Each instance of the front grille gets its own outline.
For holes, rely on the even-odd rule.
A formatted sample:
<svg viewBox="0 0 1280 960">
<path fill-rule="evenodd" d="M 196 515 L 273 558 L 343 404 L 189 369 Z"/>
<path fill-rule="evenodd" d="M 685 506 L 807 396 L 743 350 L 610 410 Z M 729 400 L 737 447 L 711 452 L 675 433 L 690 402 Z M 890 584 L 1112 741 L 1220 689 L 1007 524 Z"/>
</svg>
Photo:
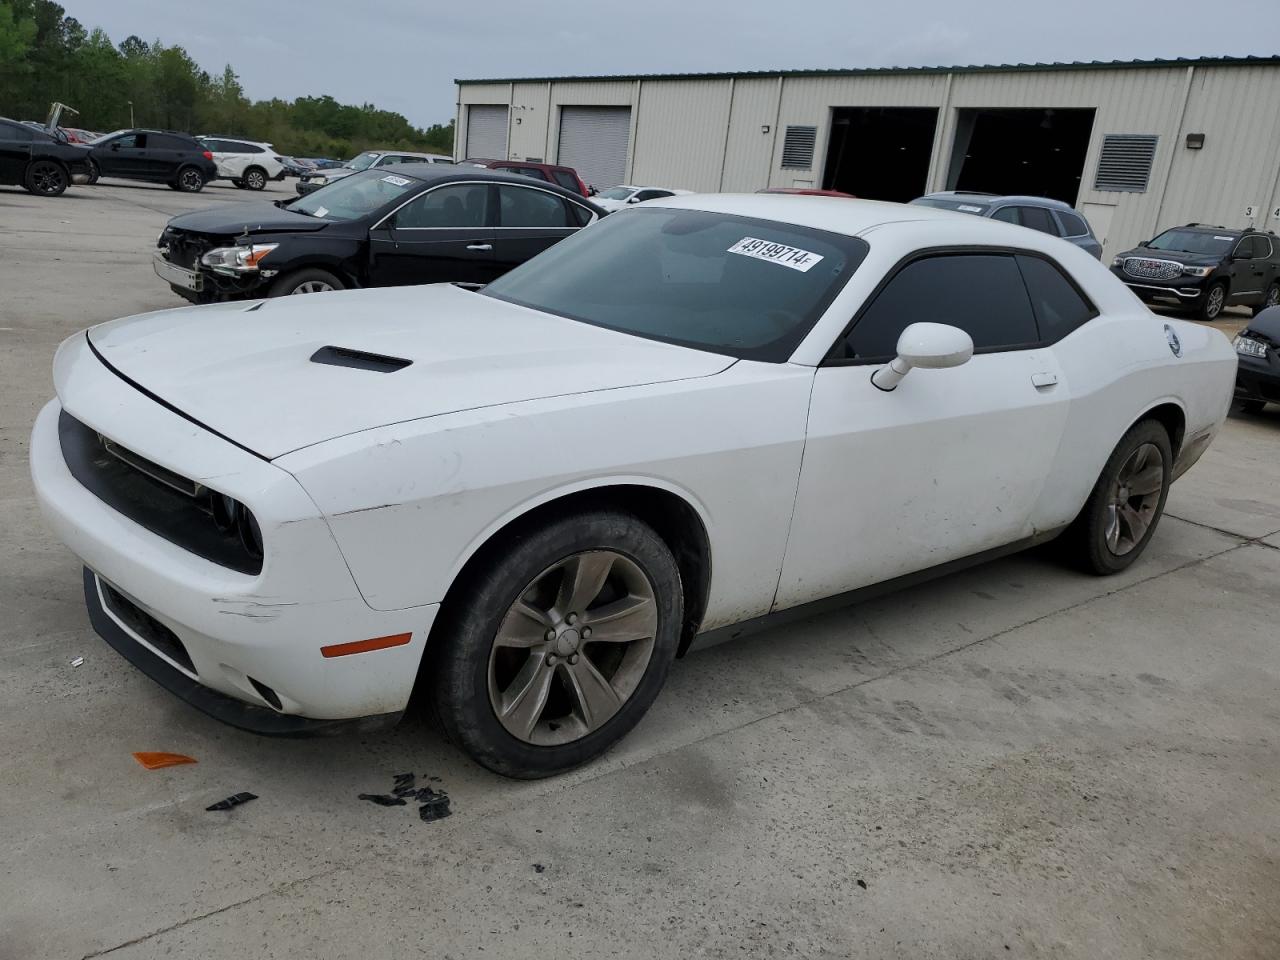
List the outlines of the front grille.
<svg viewBox="0 0 1280 960">
<path fill-rule="evenodd" d="M 217 245 L 209 238 L 169 228 L 165 232 L 161 245 L 167 248 L 166 258 L 169 262 L 187 269 L 196 269 L 200 257 Z"/>
<path fill-rule="evenodd" d="M 193 674 L 197 673 L 194 665 L 183 644 L 173 631 L 142 609 L 132 600 L 105 581 L 99 579 L 106 608 L 126 626 L 150 645 Z"/>
<path fill-rule="evenodd" d="M 1181 263 L 1166 260 L 1135 257 L 1125 259 L 1123 268 L 1125 273 L 1135 278 L 1151 280 L 1163 280 L 1167 281 L 1177 279 L 1182 275 L 1183 267 Z"/>
<path fill-rule="evenodd" d="M 64 411 L 59 416 L 59 440 L 69 471 L 88 491 L 121 514 L 168 541 L 210 561 L 242 573 L 257 575 L 262 570 L 261 549 L 248 549 L 239 531 L 230 524 L 216 522 L 213 500 L 219 494 L 106 439 Z"/>
</svg>

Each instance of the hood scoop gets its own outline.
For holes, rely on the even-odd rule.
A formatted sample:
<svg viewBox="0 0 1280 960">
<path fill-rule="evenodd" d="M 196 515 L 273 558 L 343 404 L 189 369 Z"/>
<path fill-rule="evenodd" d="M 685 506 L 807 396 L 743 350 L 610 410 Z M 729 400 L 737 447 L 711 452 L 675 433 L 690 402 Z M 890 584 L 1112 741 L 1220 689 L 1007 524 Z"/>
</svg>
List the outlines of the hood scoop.
<svg viewBox="0 0 1280 960">
<path fill-rule="evenodd" d="M 318 349 L 310 358 L 310 362 L 382 373 L 392 373 L 411 365 L 412 360 L 330 345 Z"/>
</svg>

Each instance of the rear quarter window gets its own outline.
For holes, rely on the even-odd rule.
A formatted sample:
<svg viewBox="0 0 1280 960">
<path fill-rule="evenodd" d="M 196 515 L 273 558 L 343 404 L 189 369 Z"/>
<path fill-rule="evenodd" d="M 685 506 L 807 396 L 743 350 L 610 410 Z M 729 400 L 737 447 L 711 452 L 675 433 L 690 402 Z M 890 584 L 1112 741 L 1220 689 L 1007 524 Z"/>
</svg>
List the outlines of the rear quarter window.
<svg viewBox="0 0 1280 960">
<path fill-rule="evenodd" d="M 1065 275 L 1061 268 L 1045 259 L 1019 254 L 1016 259 L 1026 285 L 1038 327 L 1041 341 L 1051 343 L 1060 340 L 1097 315 L 1097 311 L 1094 307 Z"/>
</svg>

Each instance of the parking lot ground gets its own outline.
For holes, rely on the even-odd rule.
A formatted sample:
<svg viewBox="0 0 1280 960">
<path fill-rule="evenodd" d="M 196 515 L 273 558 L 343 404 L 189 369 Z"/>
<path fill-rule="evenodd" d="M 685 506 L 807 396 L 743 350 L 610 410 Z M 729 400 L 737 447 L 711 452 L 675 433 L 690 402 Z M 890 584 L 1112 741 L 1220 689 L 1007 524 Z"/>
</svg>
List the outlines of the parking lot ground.
<svg viewBox="0 0 1280 960">
<path fill-rule="evenodd" d="M 57 342 L 84 326 L 121 315 L 182 305 L 150 271 L 150 249 L 168 214 L 247 196 L 219 183 L 197 196 L 105 183 L 50 202 L 0 188 L 0 822 L 0 960 L 78 957 L 617 957 L 1258 958 L 1280 957 L 1280 656 L 1275 615 L 1280 569 L 1280 413 L 1233 417 L 1203 461 L 1176 485 L 1150 551 L 1131 571 L 1107 580 L 1075 574 L 1035 551 L 685 658 L 641 726 L 600 762 L 548 782 L 512 783 L 476 768 L 417 719 L 381 734 L 298 741 L 262 739 L 224 727 L 185 706 L 134 670 L 93 634 L 84 615 L 78 562 L 47 533 L 33 501 L 25 458 L 31 421 L 51 392 L 49 364 Z M 356 796 L 389 791 L 395 773 L 439 777 L 455 811 L 448 819 L 424 824 L 411 807 L 381 808 Z M 191 754 L 198 764 L 147 772 L 130 755 L 146 749 Z M 229 812 L 205 812 L 208 804 L 244 790 L 259 798 Z"/>
</svg>

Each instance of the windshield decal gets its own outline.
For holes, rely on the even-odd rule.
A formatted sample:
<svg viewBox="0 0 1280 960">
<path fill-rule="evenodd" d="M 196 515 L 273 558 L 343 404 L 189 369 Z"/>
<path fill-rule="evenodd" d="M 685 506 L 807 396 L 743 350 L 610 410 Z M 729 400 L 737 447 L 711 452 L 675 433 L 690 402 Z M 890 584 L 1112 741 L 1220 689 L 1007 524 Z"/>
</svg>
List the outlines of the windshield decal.
<svg viewBox="0 0 1280 960">
<path fill-rule="evenodd" d="M 314 216 L 318 218 L 322 218 L 330 211 L 325 207 L 322 206 L 317 208 L 314 212 Z"/>
<path fill-rule="evenodd" d="M 1219 236 L 1215 235 L 1214 238 L 1215 240 L 1231 242 L 1234 238 L 1229 236 Z"/>
<path fill-rule="evenodd" d="M 959 204 L 957 208 L 958 211 L 973 213 L 982 213 L 983 208 L 979 206 L 963 204 Z"/>
<path fill-rule="evenodd" d="M 381 178 L 382 182 L 390 183 L 395 186 L 401 187 L 408 186 L 411 181 L 406 178 L 394 175 L 388 175 Z"/>
<path fill-rule="evenodd" d="M 779 264 L 805 273 L 824 258 L 821 255 L 795 247 L 767 241 L 752 237 L 744 237 L 728 249 L 727 252 Z"/>
</svg>

